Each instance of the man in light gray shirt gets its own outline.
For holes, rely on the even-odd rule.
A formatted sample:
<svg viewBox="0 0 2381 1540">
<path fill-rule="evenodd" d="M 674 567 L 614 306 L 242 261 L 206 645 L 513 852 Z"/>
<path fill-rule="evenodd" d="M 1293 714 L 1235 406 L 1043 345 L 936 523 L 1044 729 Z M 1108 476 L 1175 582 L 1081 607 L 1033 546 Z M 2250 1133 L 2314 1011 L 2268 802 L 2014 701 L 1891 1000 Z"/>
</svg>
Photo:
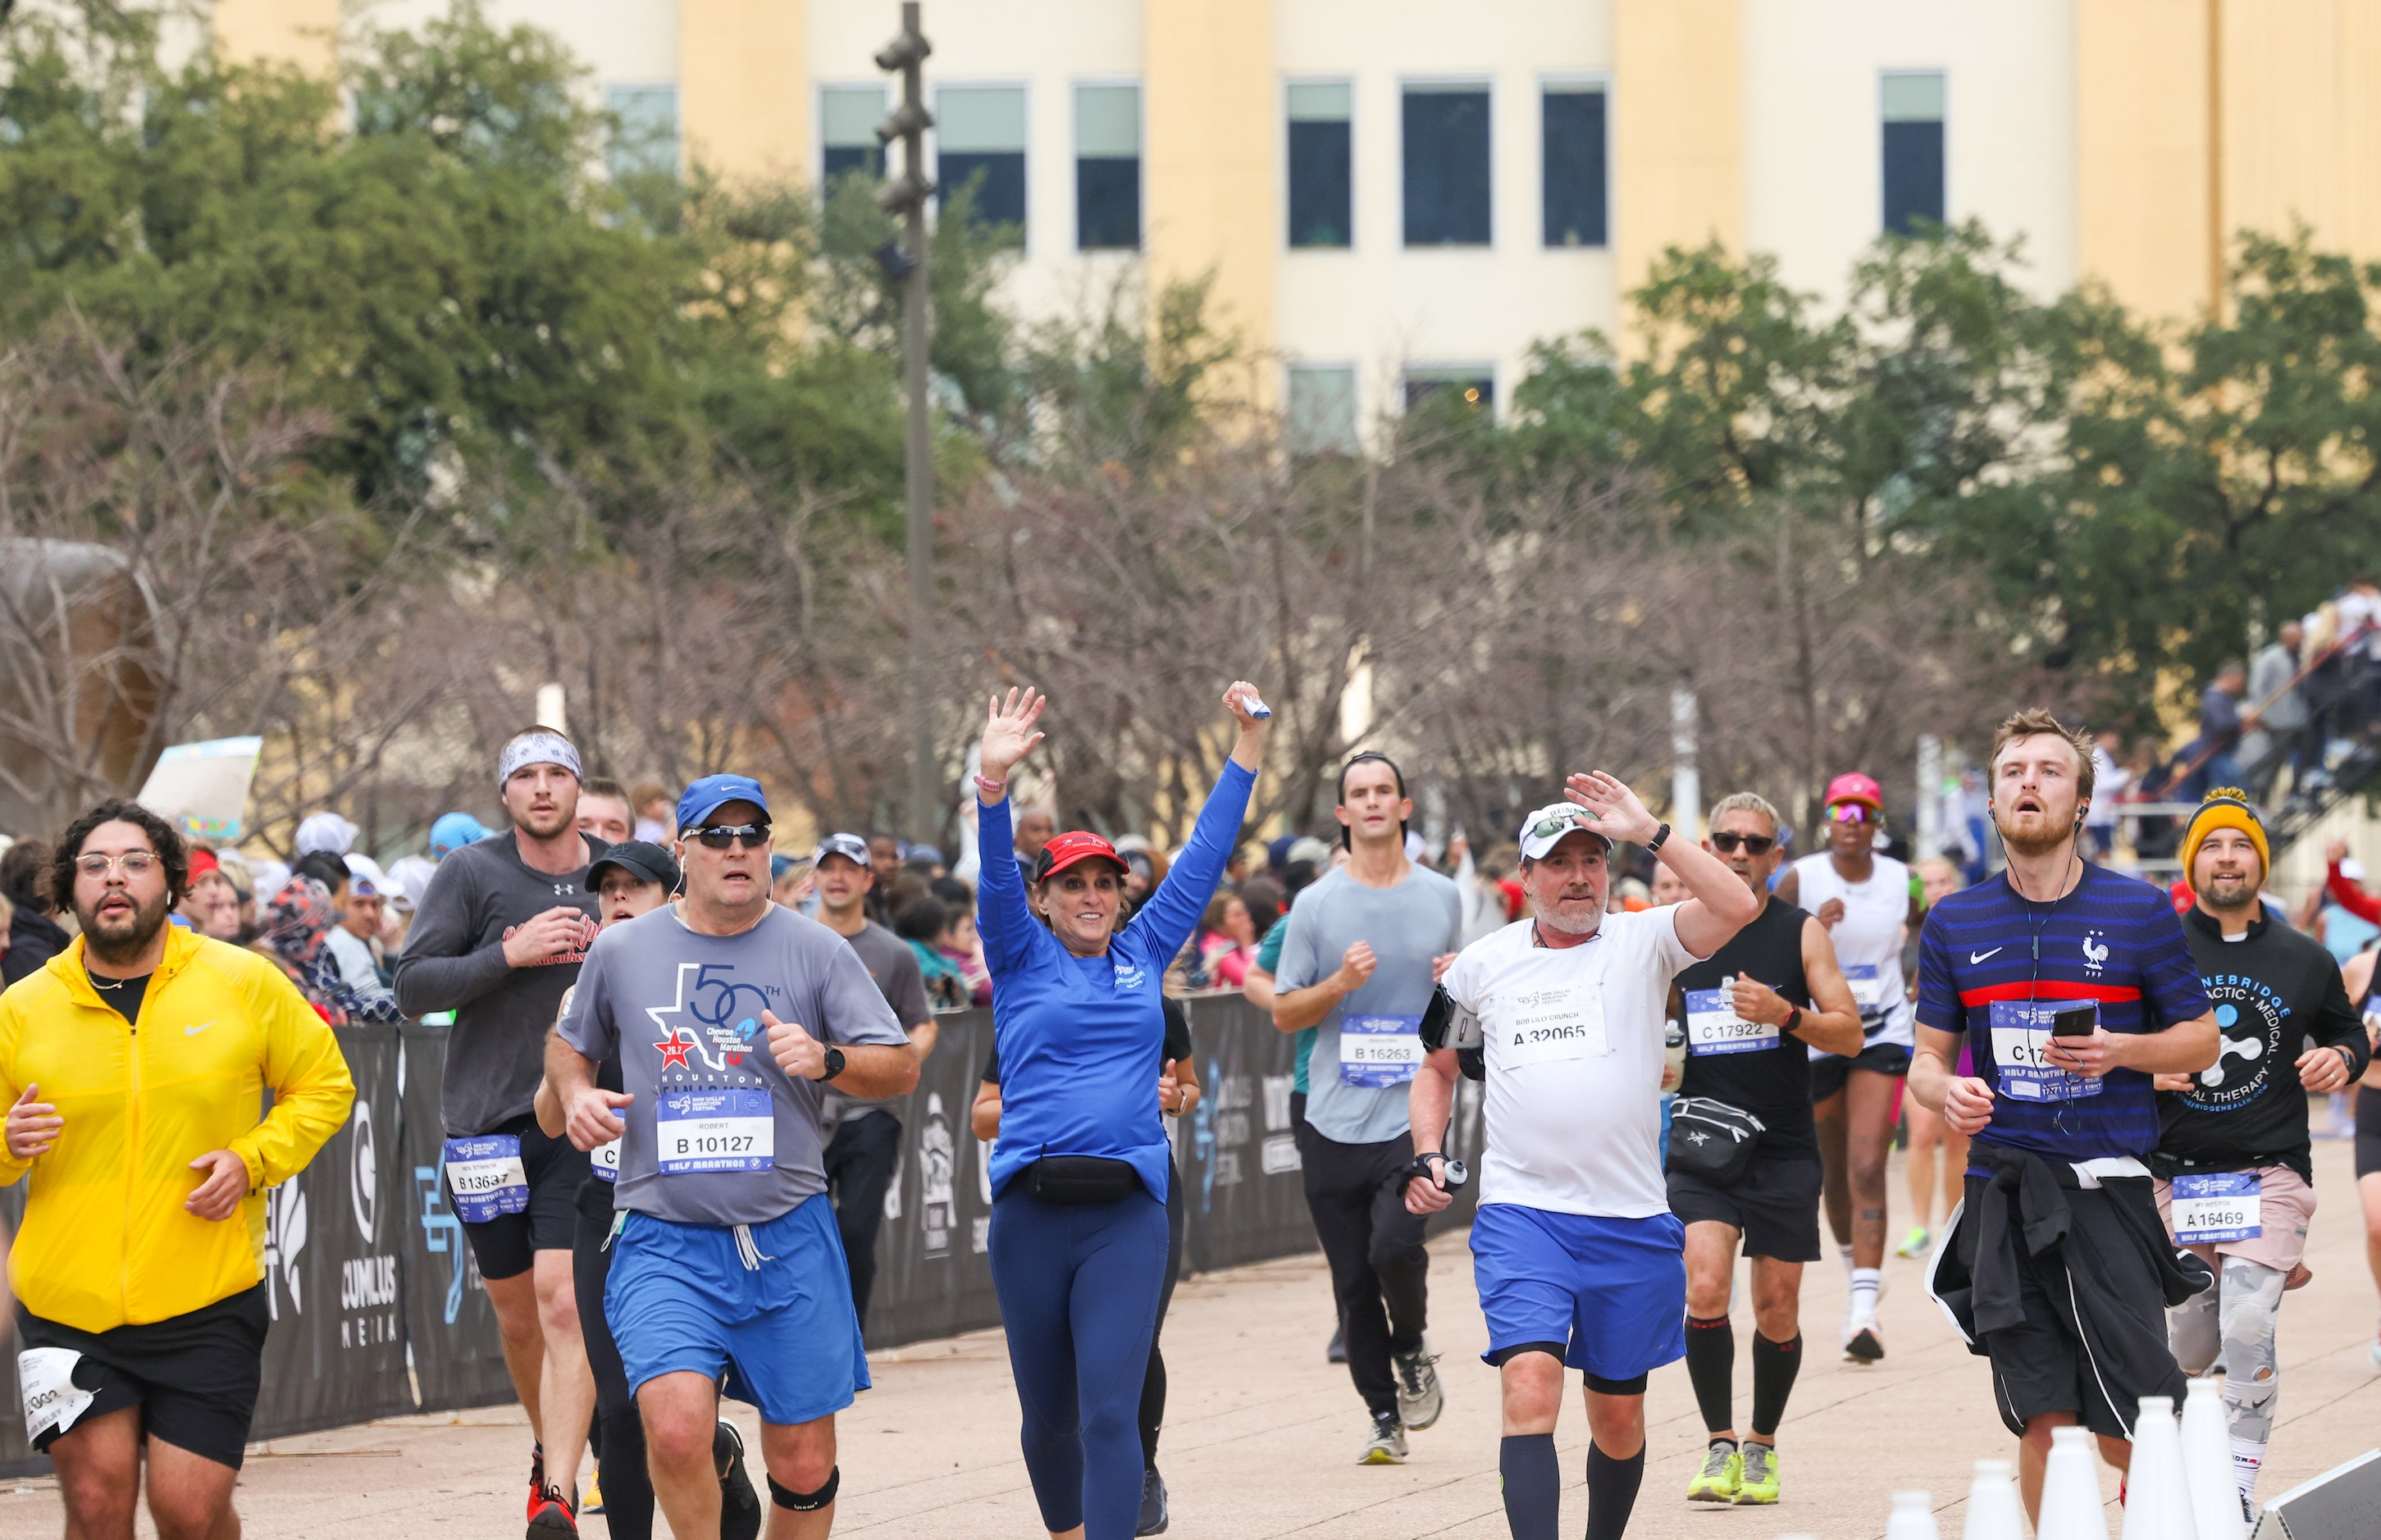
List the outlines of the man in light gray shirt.
<svg viewBox="0 0 2381 1540">
<path fill-rule="evenodd" d="M 1330 1267 L 1343 1320 L 1349 1373 L 1373 1421 L 1360 1463 L 1401 1463 L 1406 1434 L 1436 1421 L 1445 1399 L 1425 1343 L 1428 1266 L 1422 1219 L 1406 1210 L 1402 1193 L 1416 1155 L 1409 1128 L 1409 1085 L 1422 1058 L 1418 1027 L 1435 989 L 1436 968 L 1460 949 L 1461 898 L 1453 882 L 1409 861 L 1403 840 L 1411 808 L 1399 770 L 1386 756 L 1367 752 L 1342 767 L 1337 810 L 1349 861 L 1302 893 L 1291 911 L 1276 977 L 1275 1022 L 1284 1032 L 1318 1029 L 1310 1061 L 1306 1127 L 1299 1131 L 1305 1194 Z"/>
<path fill-rule="evenodd" d="M 856 953 L 824 926 L 770 902 L 768 812 L 763 789 L 747 777 L 714 775 L 690 785 L 678 808 L 685 898 L 604 932 L 592 947 L 545 1058 L 573 1145 L 584 1151 L 622 1139 L 606 1314 L 645 1424 L 655 1496 L 675 1534 L 717 1534 L 721 1503 L 712 1454 L 719 1387 L 760 1408 L 771 1494 L 806 1533 L 825 1534 L 837 1485 L 834 1415 L 870 1383 L 826 1184 L 819 1116 L 830 1081 L 864 1098 L 906 1094 L 919 1070 L 899 1024 Z M 594 1066 L 617 1052 L 624 1090 L 598 1089 Z"/>
</svg>

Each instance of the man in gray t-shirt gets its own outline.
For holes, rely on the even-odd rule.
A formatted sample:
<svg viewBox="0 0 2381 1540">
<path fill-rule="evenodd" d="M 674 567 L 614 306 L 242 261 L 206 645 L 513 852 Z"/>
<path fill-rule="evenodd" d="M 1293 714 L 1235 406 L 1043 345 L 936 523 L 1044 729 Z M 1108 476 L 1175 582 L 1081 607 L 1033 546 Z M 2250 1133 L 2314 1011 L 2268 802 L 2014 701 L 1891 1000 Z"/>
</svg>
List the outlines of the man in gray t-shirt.
<svg viewBox="0 0 2381 1540">
<path fill-rule="evenodd" d="M 834 1414 L 870 1383 L 825 1183 L 819 1118 L 828 1082 L 839 1080 L 861 1097 L 899 1096 L 914 1087 L 919 1068 L 897 1021 L 857 955 L 824 926 L 770 902 L 768 809 L 763 788 L 745 776 L 712 776 L 690 785 L 677 811 L 684 898 L 604 932 L 591 948 L 546 1057 L 572 1143 L 583 1151 L 622 1138 L 606 1314 L 646 1427 L 656 1493 L 674 1534 L 718 1533 L 717 1486 L 709 1456 L 720 1387 L 760 1407 L 769 1476 L 780 1505 L 830 1516 L 836 1484 Z M 624 1090 L 599 1090 L 593 1067 L 617 1050 Z"/>
<path fill-rule="evenodd" d="M 886 1192 L 898 1169 L 902 1127 L 895 1109 L 899 1098 L 861 1099 L 830 1088 L 827 1100 L 832 1130 L 825 1154 L 827 1179 L 848 1264 L 855 1309 L 864 1329 L 876 1265 L 875 1250 L 884 1217 Z M 933 1050 L 936 1030 L 917 958 L 908 943 L 867 916 L 867 902 L 876 885 L 869 842 L 854 833 L 828 834 L 811 859 L 821 924 L 843 938 L 862 961 L 897 1019 L 922 1064 Z"/>
<path fill-rule="evenodd" d="M 1409 860 L 1403 843 L 1411 808 L 1398 766 L 1380 753 L 1356 755 L 1341 771 L 1337 809 L 1348 862 L 1302 892 L 1291 911 L 1276 974 L 1275 1022 L 1284 1032 L 1318 1029 L 1310 1059 L 1305 1126 L 1298 1131 L 1305 1196 L 1331 1270 L 1343 1323 L 1349 1371 L 1374 1423 L 1361 1462 L 1398 1463 L 1406 1456 L 1405 1432 L 1432 1425 L 1444 1402 L 1424 1339 L 1428 1264 L 1422 1219 L 1405 1210 L 1402 1193 L 1416 1155 L 1410 1131 L 1410 1084 L 1422 1059 L 1419 1026 L 1434 993 L 1437 963 L 1460 950 L 1461 899 L 1452 881 Z"/>
</svg>

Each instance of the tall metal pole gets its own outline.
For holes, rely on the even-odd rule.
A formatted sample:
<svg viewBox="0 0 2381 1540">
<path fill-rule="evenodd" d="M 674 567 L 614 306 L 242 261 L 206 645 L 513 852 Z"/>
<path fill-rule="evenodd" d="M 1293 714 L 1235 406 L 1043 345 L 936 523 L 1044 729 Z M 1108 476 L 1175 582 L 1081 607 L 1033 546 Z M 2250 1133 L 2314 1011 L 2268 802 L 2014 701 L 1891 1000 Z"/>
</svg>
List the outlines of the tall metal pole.
<svg viewBox="0 0 2381 1540">
<path fill-rule="evenodd" d="M 932 841 L 939 831 L 942 813 L 931 719 L 926 639 L 933 608 L 933 472 L 929 387 L 929 249 L 926 203 L 933 188 L 925 174 L 923 132 L 933 120 L 923 103 L 922 65 L 932 49 L 922 32 L 920 4 L 904 0 L 901 34 L 876 56 L 879 67 L 902 75 L 902 103 L 876 131 L 886 147 L 897 137 L 904 146 L 903 175 L 885 188 L 879 200 L 887 210 L 904 216 L 903 251 L 879 254 L 888 273 L 898 275 L 902 286 L 904 380 L 906 392 L 905 496 L 909 598 L 907 708 L 911 729 L 906 823 L 914 840 Z"/>
</svg>

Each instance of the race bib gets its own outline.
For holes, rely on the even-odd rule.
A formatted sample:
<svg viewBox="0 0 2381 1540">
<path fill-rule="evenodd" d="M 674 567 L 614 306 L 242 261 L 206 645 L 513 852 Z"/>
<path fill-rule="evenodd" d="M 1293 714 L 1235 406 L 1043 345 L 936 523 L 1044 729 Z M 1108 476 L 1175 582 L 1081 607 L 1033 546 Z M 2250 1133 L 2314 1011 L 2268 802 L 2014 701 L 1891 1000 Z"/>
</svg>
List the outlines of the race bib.
<svg viewBox="0 0 2381 1540">
<path fill-rule="evenodd" d="M 1872 1014 L 1880 1010 L 1883 1003 L 1883 982 L 1877 965 L 1845 965 L 1841 970 L 1857 1006 L 1863 1014 Z"/>
<path fill-rule="evenodd" d="M 72 1374 L 83 1355 L 73 1350 L 55 1346 L 25 1350 L 18 1354 L 18 1364 L 28 1440 L 33 1443 L 54 1429 L 60 1433 L 69 1431 L 93 1400 L 95 1392 L 74 1386 Z"/>
<path fill-rule="evenodd" d="M 1776 1025 L 1745 1021 L 1734 1014 L 1728 990 L 1687 991 L 1687 1051 L 1691 1057 L 1759 1051 L 1779 1046 L 1781 1030 Z"/>
<path fill-rule="evenodd" d="M 526 1212 L 530 1196 L 518 1135 L 486 1135 L 445 1141 L 446 1174 L 454 1197 L 456 1214 L 466 1223 L 485 1223 L 502 1216 Z"/>
<path fill-rule="evenodd" d="M 719 1090 L 672 1091 L 662 1094 L 656 1104 L 658 1168 L 664 1174 L 771 1169 L 774 1166 L 774 1113 L 767 1089 L 748 1087 Z"/>
<path fill-rule="evenodd" d="M 607 1182 L 617 1182 L 620 1165 L 622 1140 L 615 1139 L 597 1147 L 589 1154 L 594 1176 Z"/>
<path fill-rule="evenodd" d="M 2060 1011 L 2094 1005 L 2088 1001 L 1995 1001 L 1990 1004 L 1989 1023 L 1993 1061 L 1996 1068 L 1999 1093 L 2015 1100 L 2045 1102 L 2089 1098 L 2104 1094 L 2105 1080 L 2077 1075 L 2053 1067 L 2045 1057 L 2054 1017 Z"/>
<path fill-rule="evenodd" d="M 2261 1178 L 2254 1172 L 2178 1174 L 2171 1182 L 2170 1214 L 2175 1240 L 2181 1244 L 2218 1243 L 2255 1239 L 2262 1235 Z"/>
<path fill-rule="evenodd" d="M 1500 1067 L 1508 1069 L 1606 1056 L 1611 1052 L 1606 1034 L 1599 979 L 1577 984 L 1516 991 L 1497 998 L 1497 1057 Z"/>
<path fill-rule="evenodd" d="M 1342 1017 L 1339 1039 L 1342 1085 L 1382 1089 L 1411 1082 L 1422 1057 L 1418 1015 L 1349 1015 Z"/>
</svg>

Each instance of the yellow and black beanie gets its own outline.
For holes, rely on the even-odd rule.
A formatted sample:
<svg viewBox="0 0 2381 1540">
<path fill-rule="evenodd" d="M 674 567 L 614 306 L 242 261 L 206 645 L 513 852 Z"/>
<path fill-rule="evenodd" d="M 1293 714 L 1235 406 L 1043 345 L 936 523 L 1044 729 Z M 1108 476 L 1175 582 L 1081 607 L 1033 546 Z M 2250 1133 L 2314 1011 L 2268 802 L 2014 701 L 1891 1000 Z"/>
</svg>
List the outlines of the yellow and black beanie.
<svg viewBox="0 0 2381 1540">
<path fill-rule="evenodd" d="M 2271 859 L 2268 838 L 2258 814 L 2241 788 L 2224 787 L 2210 789 L 2188 825 L 2183 842 L 2183 873 L 2187 882 L 2200 847 L 2216 830 L 2229 828 L 2243 832 L 2257 849 L 2261 863 L 2261 877 L 2270 873 Z"/>
</svg>

